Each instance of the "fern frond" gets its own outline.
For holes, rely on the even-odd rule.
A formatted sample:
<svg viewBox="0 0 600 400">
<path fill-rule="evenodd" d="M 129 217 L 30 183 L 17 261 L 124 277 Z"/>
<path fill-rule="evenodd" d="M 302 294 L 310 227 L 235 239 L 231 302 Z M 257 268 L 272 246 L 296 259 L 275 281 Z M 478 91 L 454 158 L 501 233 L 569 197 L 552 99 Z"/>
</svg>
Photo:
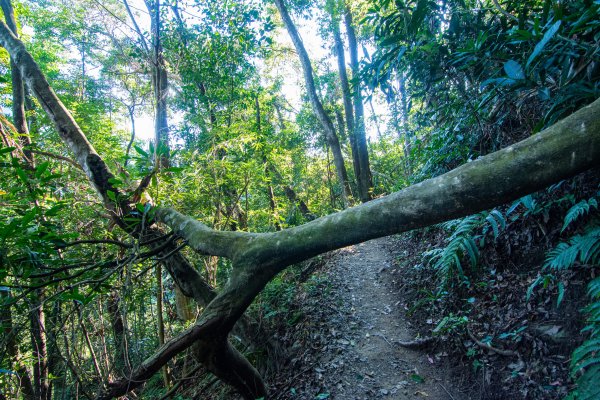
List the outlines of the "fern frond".
<svg viewBox="0 0 600 400">
<path fill-rule="evenodd" d="M 521 198 L 520 201 L 523 205 L 528 211 L 533 212 L 536 208 L 537 204 L 536 200 L 531 196 L 533 195 L 528 195 Z"/>
<path fill-rule="evenodd" d="M 442 225 L 443 229 L 451 230 L 452 234 L 447 239 L 447 244 L 444 248 L 433 249 L 423 254 L 425 256 L 442 277 L 444 284 L 455 274 L 464 279 L 465 273 L 461 261 L 462 257 L 467 257 L 472 268 L 476 267 L 479 256 L 479 251 L 475 239 L 474 233 L 475 229 L 479 228 L 487 215 L 485 212 L 460 219 L 450 221 Z"/>
<path fill-rule="evenodd" d="M 486 220 L 492 228 L 494 236 L 494 239 L 497 239 L 501 230 L 504 230 L 506 227 L 506 221 L 504 217 L 500 211 L 495 209 L 490 211 L 489 215 L 486 216 Z"/>
<path fill-rule="evenodd" d="M 544 268 L 550 268 L 559 270 L 573 267 L 573 266 L 578 259 L 581 264 L 597 264 L 600 259 L 600 227 L 594 227 L 582 235 L 573 236 L 568 242 L 560 242 L 553 250 L 548 253 Z"/>
<path fill-rule="evenodd" d="M 572 373 L 576 373 L 580 370 L 584 368 L 593 364 L 600 364 L 600 338 L 595 339 L 590 339 L 586 341 L 580 346 L 574 350 L 572 356 L 571 365 Z"/>
<path fill-rule="evenodd" d="M 587 319 L 588 325 L 584 328 L 582 332 L 589 332 L 590 336 L 584 343 L 573 351 L 570 364 L 571 374 L 574 377 L 583 372 L 581 376 L 577 379 L 577 389 L 568 397 L 574 399 L 583 399 L 590 400 L 599 398 L 600 392 L 600 364 L 600 277 L 597 277 L 588 284 L 588 294 L 593 301 L 583 310 L 587 313 Z M 589 232 L 597 231 L 596 229 Z"/>
<path fill-rule="evenodd" d="M 560 232 L 562 232 L 572 223 L 581 217 L 589 213 L 591 209 L 598 209 L 598 201 L 593 197 L 587 200 L 583 200 L 576 204 L 571 207 L 568 211 L 565 217 L 563 226 Z"/>
<path fill-rule="evenodd" d="M 600 299 L 600 277 L 598 277 L 594 279 L 588 284 L 588 296 L 593 299 Z"/>
<path fill-rule="evenodd" d="M 576 260 L 579 251 L 578 247 L 565 242 L 561 242 L 552 250 L 547 254 L 546 262 L 544 266 L 546 268 L 550 268 L 560 270 L 569 268 L 573 266 Z"/>
<path fill-rule="evenodd" d="M 569 396 L 569 399 L 578 400 L 597 400 L 600 396 L 600 385 L 597 383 L 600 382 L 600 365 L 594 365 L 589 368 L 577 381 L 578 386 L 575 393 L 571 396 Z"/>
</svg>

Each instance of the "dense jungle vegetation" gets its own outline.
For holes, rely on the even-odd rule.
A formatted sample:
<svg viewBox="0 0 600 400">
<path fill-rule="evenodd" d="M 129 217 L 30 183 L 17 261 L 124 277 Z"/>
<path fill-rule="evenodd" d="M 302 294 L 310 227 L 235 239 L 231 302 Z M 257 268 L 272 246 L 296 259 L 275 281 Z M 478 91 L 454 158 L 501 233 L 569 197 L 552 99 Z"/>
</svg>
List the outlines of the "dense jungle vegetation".
<svg viewBox="0 0 600 400">
<path fill-rule="evenodd" d="M 300 291 L 319 297 L 310 278 L 314 265 L 301 263 L 328 251 L 383 236 L 412 231 L 398 240 L 398 263 L 411 268 L 414 298 L 410 313 L 415 320 L 434 320 L 429 329 L 432 340 L 457 344 L 446 350 L 467 363 L 464 374 L 481 372 L 488 353 L 524 351 L 541 363 L 555 352 L 565 355 L 553 383 L 542 384 L 531 370 L 518 365 L 500 386 L 523 380 L 530 388 L 521 398 L 597 399 L 600 395 L 600 216 L 600 101 L 600 0 L 225 0 L 0 0 L 4 20 L 0 31 L 0 399 L 192 398 L 190 387 L 207 398 L 270 398 L 269 386 L 285 368 L 288 349 L 272 335 L 304 319 L 302 307 L 292 306 Z M 572 310 L 569 319 L 535 328 L 530 316 L 493 331 L 493 318 L 513 311 L 508 303 L 484 294 L 507 278 L 516 290 L 510 302 L 533 311 L 546 305 L 555 319 L 565 318 L 561 310 Z M 539 350 L 532 335 L 536 329 L 556 346 Z M 469 327 L 475 303 L 482 319 L 475 336 Z M 570 325 L 565 341 L 554 326 Z M 465 349 L 464 340 L 480 345 Z"/>
</svg>

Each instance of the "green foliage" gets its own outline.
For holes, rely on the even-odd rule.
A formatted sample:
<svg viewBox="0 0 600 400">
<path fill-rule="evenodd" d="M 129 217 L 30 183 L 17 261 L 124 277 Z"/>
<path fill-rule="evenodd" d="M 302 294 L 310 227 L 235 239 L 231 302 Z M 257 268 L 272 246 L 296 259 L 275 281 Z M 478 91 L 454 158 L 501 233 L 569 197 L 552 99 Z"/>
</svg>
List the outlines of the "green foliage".
<svg viewBox="0 0 600 400">
<path fill-rule="evenodd" d="M 582 265 L 597 265 L 600 260 L 600 227 L 591 227 L 583 234 L 574 236 L 567 241 L 559 243 L 553 250 L 548 253 L 544 267 L 557 270 L 572 268 L 578 263 Z"/>
<path fill-rule="evenodd" d="M 445 334 L 452 333 L 465 327 L 468 325 L 469 321 L 468 317 L 464 316 L 455 315 L 451 313 L 443 318 L 433 330 L 432 333 L 439 335 Z"/>
<path fill-rule="evenodd" d="M 582 331 L 588 333 L 589 337 L 583 344 L 574 350 L 570 363 L 572 376 L 577 379 L 577 389 L 569 395 L 569 399 L 586 400 L 596 399 L 600 393 L 600 389 L 597 384 L 600 379 L 600 278 L 596 278 L 588 284 L 588 295 L 590 299 L 590 303 L 584 310 L 587 316 L 587 325 Z"/>
<path fill-rule="evenodd" d="M 577 388 L 569 395 L 569 399 L 595 399 L 600 392 L 597 383 L 600 379 L 600 329 L 600 278 L 595 278 L 588 285 L 588 295 L 590 299 L 590 303 L 584 310 L 587 316 L 587 324 L 583 331 L 588 333 L 589 337 L 584 343 L 573 351 L 571 362 L 571 372 L 573 377 L 577 379 Z M 579 267 L 592 267 L 600 265 L 600 228 L 597 224 L 597 220 L 592 220 L 588 225 L 584 233 L 572 236 L 566 241 L 560 243 L 547 254 L 544 269 L 548 270 L 557 271 Z M 566 214 L 562 230 L 563 231 L 576 220 L 589 212 L 593 208 L 597 208 L 596 198 L 593 197 L 587 200 L 582 200 L 571 207 Z M 529 299 L 534 288 L 542 282 L 545 288 L 554 279 L 554 275 L 551 273 L 539 276 L 529 288 L 527 294 Z M 556 304 L 560 304 L 564 296 L 564 286 L 561 281 L 558 286 L 559 292 Z"/>
<path fill-rule="evenodd" d="M 591 198 L 589 199 L 581 201 L 570 208 L 565 217 L 563 226 L 561 232 L 568 228 L 572 223 L 589 213 L 591 209 L 598 209 L 598 203 L 596 198 Z"/>
<path fill-rule="evenodd" d="M 438 272 L 442 280 L 442 286 L 446 285 L 456 277 L 464 283 L 468 283 L 468 274 L 463 267 L 464 260 L 468 261 L 471 271 L 476 269 L 480 254 L 479 249 L 485 245 L 485 239 L 490 229 L 494 240 L 498 238 L 500 232 L 506 228 L 506 220 L 500 211 L 495 209 L 491 211 L 473 215 L 457 220 L 450 221 L 441 225 L 443 229 L 451 231 L 451 235 L 446 239 L 447 245 L 442 248 L 436 248 L 423 254 Z"/>
<path fill-rule="evenodd" d="M 557 4 L 541 0 L 531 2 L 525 7 L 517 0 L 498 2 L 447 1 L 442 3 L 424 0 L 370 0 L 363 24 L 372 26 L 377 49 L 363 68 L 363 79 L 374 94 L 376 89 L 381 90 L 392 107 L 401 102 L 406 103 L 406 110 L 393 111 L 408 122 L 412 138 L 402 137 L 402 141 L 412 147 L 411 164 L 417 166 L 414 171 L 416 181 L 437 175 L 478 156 L 498 149 L 549 125 L 581 106 L 600 96 L 600 87 L 597 68 L 591 67 L 600 61 L 597 43 L 600 33 L 600 3 L 596 1 L 569 1 Z M 402 80 L 406 89 L 398 85 Z"/>
</svg>

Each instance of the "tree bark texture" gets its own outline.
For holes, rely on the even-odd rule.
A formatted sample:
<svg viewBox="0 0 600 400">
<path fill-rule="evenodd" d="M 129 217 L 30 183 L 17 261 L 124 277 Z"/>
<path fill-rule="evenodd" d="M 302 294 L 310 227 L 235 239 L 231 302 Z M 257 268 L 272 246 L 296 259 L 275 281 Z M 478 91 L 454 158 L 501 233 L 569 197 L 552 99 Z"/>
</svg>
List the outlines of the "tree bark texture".
<svg viewBox="0 0 600 400">
<path fill-rule="evenodd" d="M 33 162 L 33 154 L 28 148 L 31 144 L 25 109 L 25 88 L 21 73 L 11 56 L 11 70 L 12 92 L 12 107 L 13 121 L 15 128 L 19 134 L 19 140 L 21 145 L 25 147 L 23 152 L 27 162 L 31 165 Z M 6 24 L 15 36 L 18 37 L 16 21 L 13 8 L 10 0 L 0 0 L 0 6 L 5 16 Z"/>
<path fill-rule="evenodd" d="M 129 356 L 127 348 L 127 339 L 125 329 L 125 324 L 120 305 L 120 297 L 118 292 L 114 289 L 109 296 L 107 304 L 107 310 L 109 314 L 109 318 L 112 329 L 114 344 L 114 356 L 113 365 L 119 376 L 128 376 L 130 369 Z"/>
<path fill-rule="evenodd" d="M 346 67 L 344 48 L 339 28 L 339 22 L 332 15 L 332 28 L 335 46 L 335 52 L 337 57 L 338 71 L 341 85 L 346 124 L 352 153 L 353 167 L 357 183 L 361 177 L 360 158 L 357 144 L 354 120 L 355 119 L 352 98 Z M 361 191 L 362 186 L 358 183 L 359 196 L 362 200 L 364 196 Z"/>
<path fill-rule="evenodd" d="M 168 82 L 168 78 L 161 40 L 160 0 L 146 1 L 146 5 L 151 17 L 152 58 L 152 81 L 154 93 L 155 109 L 155 145 L 156 159 L 157 163 L 161 168 L 165 168 L 169 166 L 169 134 L 167 110 Z"/>
<path fill-rule="evenodd" d="M 342 189 L 342 198 L 345 208 L 349 207 L 351 202 L 351 192 L 346 169 L 339 141 L 333 123 L 325 111 L 320 99 L 318 98 L 313 75 L 313 69 L 307 52 L 296 28 L 288 12 L 283 0 L 274 0 L 283 21 L 295 47 L 301 62 L 303 70 L 307 92 L 313 109 L 324 130 L 327 142 L 332 151 L 338 179 L 340 185 Z"/>
<path fill-rule="evenodd" d="M 2 343 L 4 346 L 3 351 L 0 355 L 0 360 L 3 364 L 15 369 L 14 370 L 17 374 L 22 396 L 24 400 L 36 400 L 35 393 L 29 372 L 23 363 L 20 359 L 20 355 L 17 338 L 17 333 L 14 329 L 12 317 L 10 288 L 0 287 L 0 332 L 2 332 Z"/>
<path fill-rule="evenodd" d="M 363 101 L 361 93 L 359 75 L 358 46 L 350 9 L 346 6 L 344 17 L 350 53 L 350 61 L 354 86 L 353 91 L 354 113 L 355 117 L 354 124 L 354 129 L 359 162 L 360 166 L 360 174 L 357 178 L 362 203 L 371 200 L 371 192 L 373 187 L 366 136 Z"/>
<path fill-rule="evenodd" d="M 39 289 L 35 292 L 34 307 L 30 312 L 32 353 L 34 361 L 33 366 L 33 384 L 36 398 L 43 400 L 51 400 L 51 386 L 49 380 L 48 354 L 47 345 L 46 328 L 44 308 L 44 297 L 42 289 Z"/>
<path fill-rule="evenodd" d="M 165 339 L 165 330 L 163 314 L 163 291 L 162 268 L 160 264 L 156 267 L 155 271 L 157 286 L 156 296 L 157 300 L 157 326 L 158 340 L 159 346 L 164 345 Z M 163 382 L 165 386 L 165 388 L 169 388 L 170 384 L 169 374 L 167 364 L 162 369 Z"/>
</svg>

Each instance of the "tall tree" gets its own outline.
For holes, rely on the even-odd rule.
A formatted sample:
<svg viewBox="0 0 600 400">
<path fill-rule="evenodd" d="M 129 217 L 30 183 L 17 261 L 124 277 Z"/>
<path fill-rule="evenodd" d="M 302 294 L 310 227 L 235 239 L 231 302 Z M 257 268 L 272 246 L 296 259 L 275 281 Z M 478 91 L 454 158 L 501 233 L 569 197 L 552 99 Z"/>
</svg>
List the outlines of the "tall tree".
<svg viewBox="0 0 600 400">
<path fill-rule="evenodd" d="M 360 168 L 360 172 L 357 179 L 360 190 L 361 200 L 364 202 L 370 199 L 373 185 L 366 136 L 366 130 L 364 118 L 364 111 L 363 100 L 361 92 L 361 81 L 359 75 L 358 44 L 353 23 L 352 15 L 350 8 L 346 5 L 344 16 L 345 26 L 348 40 L 350 55 L 350 62 L 352 71 L 354 112 L 355 121 L 354 122 L 354 132 Z"/>
<path fill-rule="evenodd" d="M 168 77 L 163 48 L 161 36 L 162 29 L 161 10 L 160 0 L 145 0 L 145 4 L 149 13 L 151 22 L 150 35 L 150 45 L 139 26 L 127 0 L 122 0 L 136 32 L 140 43 L 144 50 L 151 66 L 152 84 L 154 95 L 155 119 L 154 139 L 155 145 L 155 154 L 157 165 L 161 167 L 168 167 L 169 163 L 169 137 L 168 114 Z"/>
<path fill-rule="evenodd" d="M 354 173 L 357 180 L 359 180 L 361 175 L 360 160 L 355 133 L 354 112 L 350 87 L 346 68 L 345 51 L 339 27 L 339 20 L 336 16 L 335 10 L 331 10 L 331 22 L 338 67 L 338 71 L 340 79 L 345 116 L 345 120 L 351 146 Z M 359 193 L 362 201 L 363 196 L 360 185 L 358 185 Z"/>
<path fill-rule="evenodd" d="M 307 52 L 296 28 L 288 12 L 287 8 L 282 0 L 274 0 L 285 26 L 290 36 L 295 47 L 301 62 L 308 96 L 313 110 L 321 124 L 328 144 L 331 149 L 339 183 L 342 189 L 342 197 L 345 208 L 350 205 L 352 196 L 344 160 L 339 141 L 333 124 L 329 116 L 326 112 L 321 101 L 318 97 L 313 75 L 313 69 Z"/>
<path fill-rule="evenodd" d="M 21 74 L 16 66 L 14 61 L 11 56 L 12 102 L 12 112 L 13 122 L 21 142 L 25 147 L 24 154 L 29 163 L 33 164 L 33 155 L 29 148 L 31 144 L 25 110 L 25 103 L 26 97 L 25 92 L 25 88 Z M 17 25 L 13 7 L 10 0 L 0 0 L 0 6 L 4 14 L 7 25 L 17 38 L 18 36 Z"/>
</svg>

